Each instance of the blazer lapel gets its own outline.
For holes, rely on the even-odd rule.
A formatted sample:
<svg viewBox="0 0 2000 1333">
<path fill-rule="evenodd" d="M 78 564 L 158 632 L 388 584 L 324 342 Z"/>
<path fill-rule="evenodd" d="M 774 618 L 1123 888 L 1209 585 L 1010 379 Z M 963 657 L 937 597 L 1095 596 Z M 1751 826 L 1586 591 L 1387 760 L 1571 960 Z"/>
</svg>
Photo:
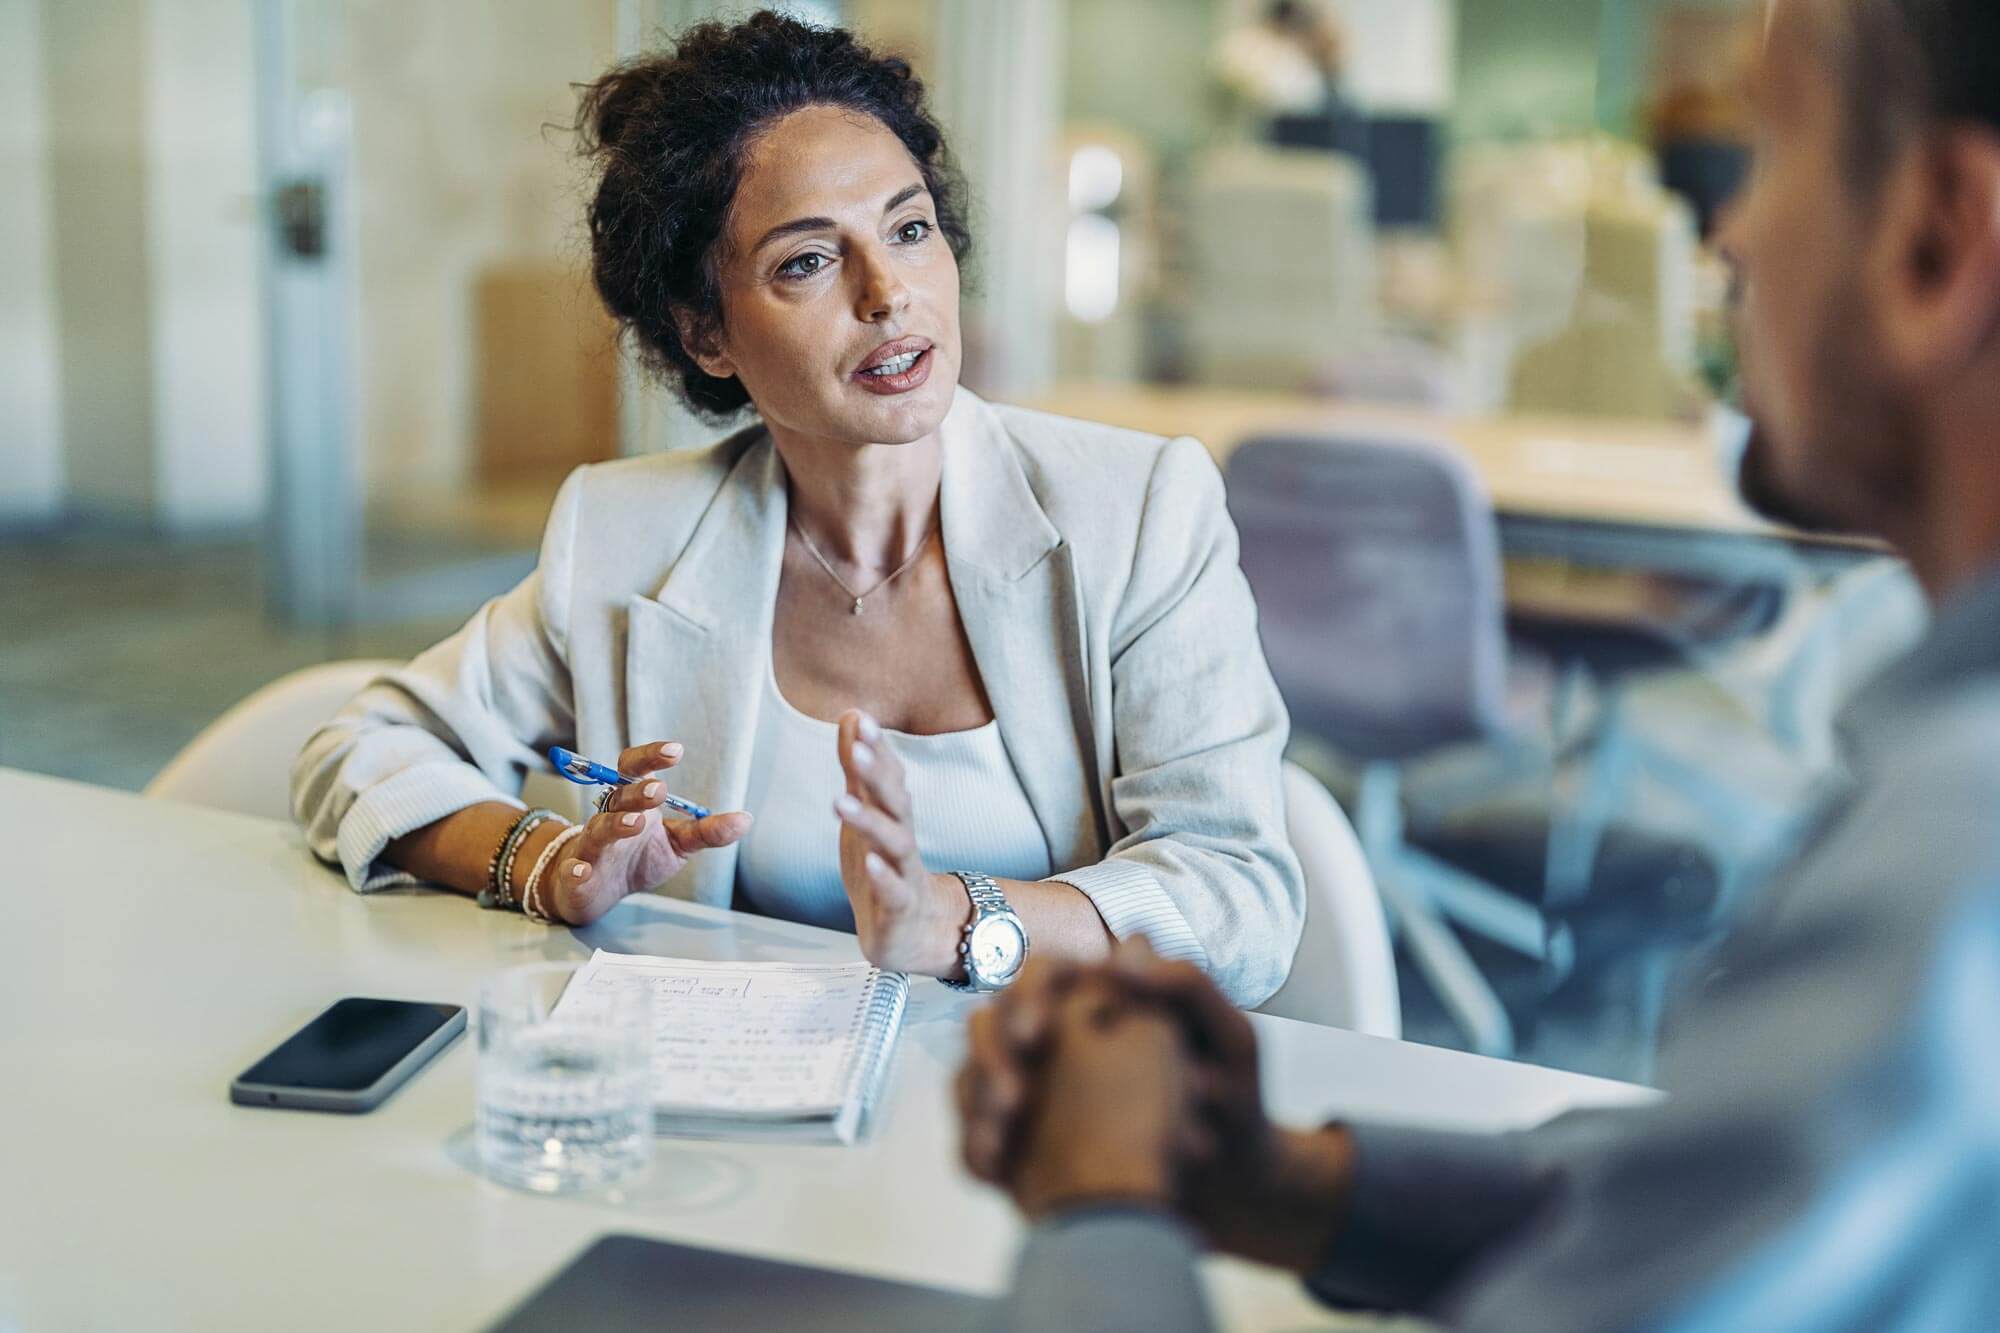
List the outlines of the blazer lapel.
<svg viewBox="0 0 2000 1333">
<path fill-rule="evenodd" d="M 1086 628 L 1070 550 L 1048 518 L 1029 484 L 1013 442 L 986 403 L 962 389 L 943 427 L 941 524 L 950 578 L 962 621 L 1011 761 L 1059 869 L 1099 859 L 1108 839 L 1092 798 L 1098 787 L 1085 650 Z"/>
<path fill-rule="evenodd" d="M 783 553 L 787 496 L 777 452 L 766 435 L 750 446 L 727 477 L 656 595 L 629 598 L 626 673 L 627 727 L 633 743 L 672 739 L 684 742 L 687 751 L 669 779 L 670 789 L 718 812 L 741 809 L 746 796 Z M 738 849 L 731 847 L 700 852 L 674 882 L 675 894 L 726 907 L 733 895 Z"/>
</svg>

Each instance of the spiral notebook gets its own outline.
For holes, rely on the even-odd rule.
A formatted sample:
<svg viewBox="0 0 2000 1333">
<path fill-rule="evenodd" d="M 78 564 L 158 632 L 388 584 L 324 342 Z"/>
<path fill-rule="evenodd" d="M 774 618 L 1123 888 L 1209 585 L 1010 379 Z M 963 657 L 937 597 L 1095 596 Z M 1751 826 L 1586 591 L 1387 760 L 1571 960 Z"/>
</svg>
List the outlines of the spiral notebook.
<svg viewBox="0 0 2000 1333">
<path fill-rule="evenodd" d="M 846 964 L 698 961 L 597 951 L 572 980 L 556 1011 L 590 1005 L 593 994 L 614 985 L 640 984 L 652 992 L 656 1126 L 661 1133 L 699 1137 L 762 1138 L 856 1142 L 884 1085 L 907 1001 L 908 979 L 861 962 Z"/>
</svg>

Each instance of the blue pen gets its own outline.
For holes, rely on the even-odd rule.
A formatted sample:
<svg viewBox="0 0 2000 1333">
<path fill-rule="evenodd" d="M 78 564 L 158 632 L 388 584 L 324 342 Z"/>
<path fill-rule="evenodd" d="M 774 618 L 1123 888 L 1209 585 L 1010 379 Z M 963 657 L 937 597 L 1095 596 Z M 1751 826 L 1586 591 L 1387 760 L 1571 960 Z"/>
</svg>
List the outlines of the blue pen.
<svg viewBox="0 0 2000 1333">
<path fill-rule="evenodd" d="M 569 749 L 558 746 L 550 748 L 548 755 L 557 772 L 569 781 L 581 785 L 624 786 L 640 780 L 623 776 L 614 769 L 591 760 Z M 669 794 L 662 797 L 662 805 L 695 819 L 707 818 L 711 812 L 699 804 Z"/>
</svg>

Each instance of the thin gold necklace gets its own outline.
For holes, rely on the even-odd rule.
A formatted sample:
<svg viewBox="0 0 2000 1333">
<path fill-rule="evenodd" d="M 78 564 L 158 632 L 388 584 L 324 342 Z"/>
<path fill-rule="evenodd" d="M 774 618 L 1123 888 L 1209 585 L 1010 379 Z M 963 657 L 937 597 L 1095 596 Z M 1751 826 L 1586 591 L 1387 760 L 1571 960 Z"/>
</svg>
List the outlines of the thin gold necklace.
<svg viewBox="0 0 2000 1333">
<path fill-rule="evenodd" d="M 865 599 L 880 591 L 915 564 L 929 544 L 936 531 L 935 519 L 927 529 L 923 538 L 901 565 L 865 592 L 857 593 L 845 582 L 821 553 L 794 518 L 788 514 L 788 522 L 807 551 L 829 577 L 852 601 L 851 614 L 858 616 L 863 613 Z"/>
</svg>

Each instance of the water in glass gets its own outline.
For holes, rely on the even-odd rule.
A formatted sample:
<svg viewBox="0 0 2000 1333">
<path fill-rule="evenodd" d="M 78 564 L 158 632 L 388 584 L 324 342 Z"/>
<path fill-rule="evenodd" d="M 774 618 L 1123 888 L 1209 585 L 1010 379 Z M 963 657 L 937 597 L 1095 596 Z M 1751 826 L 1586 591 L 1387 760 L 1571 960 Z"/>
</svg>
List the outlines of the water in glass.
<svg viewBox="0 0 2000 1333">
<path fill-rule="evenodd" d="M 591 1189 L 624 1182 L 643 1170 L 650 1157 L 653 1133 L 650 1076 L 651 1037 L 647 997 L 642 988 L 625 988 L 614 994 L 594 994 L 588 1009 L 556 1008 L 576 964 L 533 964 L 511 970 L 483 988 L 480 1008 L 477 1124 L 479 1154 L 484 1172 L 501 1183 L 548 1194 Z"/>
</svg>

